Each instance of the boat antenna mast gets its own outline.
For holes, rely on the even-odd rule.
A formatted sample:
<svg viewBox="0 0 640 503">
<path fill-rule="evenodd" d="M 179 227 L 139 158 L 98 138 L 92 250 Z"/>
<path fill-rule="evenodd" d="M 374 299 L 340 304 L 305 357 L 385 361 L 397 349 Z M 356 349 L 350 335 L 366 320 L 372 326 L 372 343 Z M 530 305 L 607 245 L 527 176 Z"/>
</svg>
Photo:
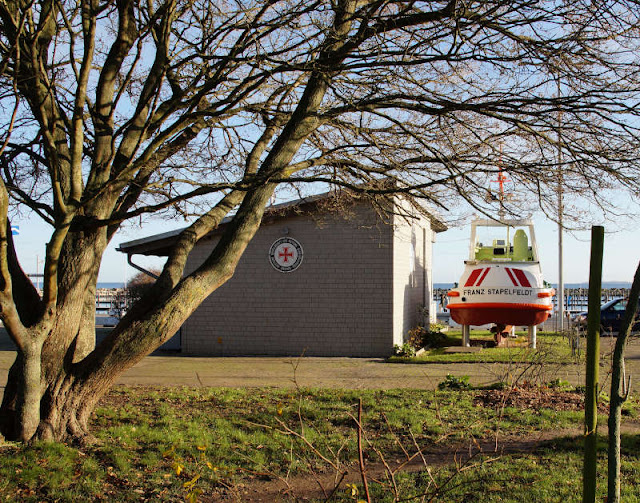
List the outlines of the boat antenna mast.
<svg viewBox="0 0 640 503">
<path fill-rule="evenodd" d="M 503 170 L 503 164 L 501 160 L 499 164 L 499 169 L 498 176 L 497 180 L 492 180 L 492 183 L 499 183 L 499 189 L 497 197 L 492 193 L 489 193 L 489 201 L 498 201 L 500 205 L 498 212 L 498 214 L 500 221 L 503 221 L 505 217 L 505 211 L 504 202 L 511 200 L 513 193 L 505 193 L 504 186 L 505 182 L 511 181 L 507 177 Z"/>
<path fill-rule="evenodd" d="M 510 236 L 510 225 L 506 222 L 505 202 L 511 200 L 513 193 L 505 193 L 505 183 L 510 181 L 507 177 L 503 170 L 502 153 L 502 146 L 500 149 L 500 156 L 501 158 L 498 165 L 499 168 L 497 180 L 492 180 L 492 183 L 498 183 L 499 187 L 498 195 L 496 196 L 490 192 L 490 201 L 496 201 L 499 203 L 498 218 L 499 222 L 506 224 L 506 231 L 507 233 L 506 238 L 507 250 L 509 249 L 511 237 Z"/>
</svg>

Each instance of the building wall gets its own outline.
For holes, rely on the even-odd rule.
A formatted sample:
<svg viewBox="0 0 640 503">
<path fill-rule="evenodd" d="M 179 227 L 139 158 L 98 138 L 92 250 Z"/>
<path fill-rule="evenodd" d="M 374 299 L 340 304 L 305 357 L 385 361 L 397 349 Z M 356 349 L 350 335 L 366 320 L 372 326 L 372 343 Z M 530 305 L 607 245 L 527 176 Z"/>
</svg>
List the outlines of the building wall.
<svg viewBox="0 0 640 503">
<path fill-rule="evenodd" d="M 331 213 L 318 216 L 300 215 L 278 219 L 275 223 L 265 223 L 247 248 L 232 279 L 211 295 L 186 322 L 182 330 L 183 353 L 213 355 L 271 355 L 354 356 L 366 357 L 390 355 L 393 344 L 393 314 L 392 259 L 394 248 L 391 226 L 381 222 L 369 205 L 359 204 L 352 207 L 344 217 Z M 296 271 L 282 274 L 269 264 L 268 253 L 273 241 L 286 235 L 299 241 L 304 251 L 303 263 Z M 191 254 L 187 268 L 189 273 L 202 262 L 216 242 L 211 240 L 197 246 Z"/>
<path fill-rule="evenodd" d="M 393 296 L 394 300 L 393 337 L 394 344 L 402 344 L 407 338 L 407 332 L 411 329 L 429 322 L 424 319 L 422 308 L 430 308 L 433 284 L 431 274 L 433 232 L 429 220 L 414 210 L 402 198 L 396 198 L 397 211 L 393 219 L 394 230 L 393 239 Z"/>
</svg>

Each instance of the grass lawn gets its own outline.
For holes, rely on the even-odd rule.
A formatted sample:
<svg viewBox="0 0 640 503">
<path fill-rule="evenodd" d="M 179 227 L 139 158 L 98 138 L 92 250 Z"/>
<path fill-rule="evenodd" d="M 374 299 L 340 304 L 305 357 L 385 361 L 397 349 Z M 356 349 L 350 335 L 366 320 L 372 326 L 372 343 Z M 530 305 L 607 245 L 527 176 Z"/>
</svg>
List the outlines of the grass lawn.
<svg viewBox="0 0 640 503">
<path fill-rule="evenodd" d="M 8 443 L 0 444 L 0 501 L 258 501 L 295 501 L 297 497 L 312 501 L 355 501 L 363 499 L 364 490 L 358 468 L 358 402 L 362 403 L 363 456 L 373 501 L 426 501 L 520 502 L 525 495 L 529 502 L 580 501 L 582 450 L 580 427 L 583 415 L 579 393 L 548 389 L 426 391 L 304 390 L 185 388 L 156 389 L 116 387 L 101 403 L 93 420 L 93 429 L 101 444 L 80 449 L 54 443 L 29 446 Z M 623 502 L 640 502 L 640 407 L 635 397 L 625 404 L 624 420 L 635 429 L 623 437 Z M 600 455 L 600 502 L 605 491 L 606 455 L 604 443 Z"/>
<path fill-rule="evenodd" d="M 470 352 L 450 353 L 445 350 L 450 347 L 460 347 L 462 338 L 461 331 L 451 331 L 446 333 L 446 339 L 443 346 L 428 350 L 419 356 L 414 357 L 392 356 L 387 361 L 395 363 L 493 363 L 497 362 L 508 363 L 578 363 L 584 361 L 585 350 L 572 352 L 570 343 L 567 337 L 547 332 L 537 332 L 537 349 L 532 349 L 527 346 L 527 334 L 522 332 L 516 332 L 517 338 L 509 339 L 510 347 L 485 347 L 476 352 Z M 488 331 L 472 331 L 471 339 L 473 344 L 481 344 L 493 342 L 493 335 Z"/>
</svg>

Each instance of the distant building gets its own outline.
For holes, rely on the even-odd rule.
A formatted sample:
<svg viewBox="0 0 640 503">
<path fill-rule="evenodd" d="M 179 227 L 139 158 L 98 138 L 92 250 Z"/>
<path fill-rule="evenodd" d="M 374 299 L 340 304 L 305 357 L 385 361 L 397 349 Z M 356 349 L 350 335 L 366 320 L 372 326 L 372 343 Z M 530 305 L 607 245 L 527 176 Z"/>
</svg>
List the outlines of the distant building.
<svg viewBox="0 0 640 503">
<path fill-rule="evenodd" d="M 230 355 L 289 355 L 375 357 L 391 355 L 394 345 L 403 343 L 409 329 L 425 322 L 424 315 L 436 320 L 432 302 L 432 246 L 436 233 L 447 229 L 437 218 L 417 211 L 398 196 L 391 213 L 382 217 L 369 201 L 355 201 L 340 207 L 335 195 L 326 194 L 268 208 L 259 230 L 242 257 L 233 277 L 206 300 L 183 325 L 180 335 L 180 349 L 184 354 L 225 356 Z M 165 255 L 179 230 L 121 244 L 119 250 L 130 255 Z M 189 257 L 186 273 L 193 271 L 206 257 L 218 241 L 221 228 L 200 241 Z"/>
</svg>

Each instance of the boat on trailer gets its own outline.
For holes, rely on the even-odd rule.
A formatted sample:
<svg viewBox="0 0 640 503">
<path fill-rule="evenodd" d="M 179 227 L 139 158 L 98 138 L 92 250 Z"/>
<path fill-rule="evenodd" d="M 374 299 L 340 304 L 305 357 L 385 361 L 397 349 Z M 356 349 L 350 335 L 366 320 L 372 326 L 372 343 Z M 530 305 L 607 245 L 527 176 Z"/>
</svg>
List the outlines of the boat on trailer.
<svg viewBox="0 0 640 503">
<path fill-rule="evenodd" d="M 553 309 L 552 299 L 556 290 L 545 285 L 539 260 L 533 222 L 529 219 L 518 220 L 501 218 L 500 220 L 482 219 L 474 219 L 471 224 L 469 259 L 465 261 L 465 268 L 458 285 L 448 292 L 448 307 L 452 319 L 463 327 L 463 345 L 469 346 L 469 327 L 488 324 L 496 324 L 498 334 L 507 326 L 528 326 L 530 345 L 535 348 L 535 327 L 548 319 Z M 490 228 L 493 238 L 489 242 L 481 243 L 478 238 L 478 230 L 485 227 Z"/>
</svg>

